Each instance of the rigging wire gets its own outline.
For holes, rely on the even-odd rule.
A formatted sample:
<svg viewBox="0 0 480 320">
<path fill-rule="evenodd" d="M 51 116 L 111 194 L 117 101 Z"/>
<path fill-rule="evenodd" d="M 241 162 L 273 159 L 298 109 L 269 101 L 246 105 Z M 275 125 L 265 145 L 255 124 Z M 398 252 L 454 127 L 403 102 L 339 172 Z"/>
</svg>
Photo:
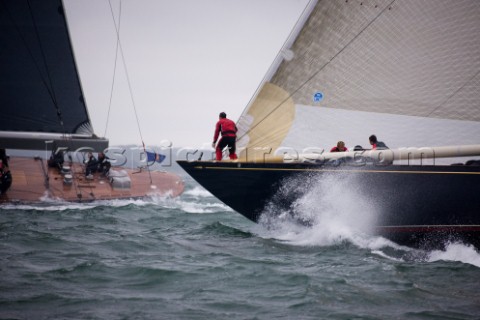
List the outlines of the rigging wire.
<svg viewBox="0 0 480 320">
<path fill-rule="evenodd" d="M 104 137 L 106 137 L 108 128 L 110 113 L 112 104 L 114 87 L 115 83 L 116 74 L 118 57 L 119 45 L 120 39 L 119 35 L 121 22 L 121 0 L 119 4 L 118 23 L 117 40 L 116 45 L 115 56 L 113 74 L 109 104 L 107 115 L 106 125 L 105 126 Z M 113 17 L 113 10 L 111 2 L 109 1 L 110 9 Z"/>
<path fill-rule="evenodd" d="M 245 112 L 252 103 L 256 97 L 258 92 L 260 91 L 263 85 L 267 80 L 267 78 L 269 74 L 269 72 L 267 72 L 260 82 L 251 98 L 242 112 L 242 114 Z M 294 34 L 295 28 L 293 28 L 286 40 L 284 42 L 281 49 L 277 54 L 275 58 L 272 62 L 268 70 L 271 70 L 275 64 L 277 60 L 282 54 L 282 53 L 293 34 Z M 318 0 L 310 0 L 308 4 L 307 4 L 297 20 L 295 24 L 295 25 L 299 24 L 302 19 L 302 18 L 306 13 L 309 7 L 311 2 L 315 2 Z"/>
<path fill-rule="evenodd" d="M 29 0 L 27 0 L 29 10 L 33 23 L 36 37 L 38 42 L 44 65 L 47 75 L 50 86 L 50 90 L 44 80 L 44 82 L 50 94 L 55 107 L 57 112 L 57 116 L 59 121 L 62 128 L 63 135 L 63 139 L 67 144 L 67 155 L 68 153 L 71 160 L 70 150 L 72 146 L 72 142 L 66 137 L 67 134 L 63 120 L 61 111 L 56 98 L 54 87 L 52 79 L 45 54 L 44 48 L 43 48 L 38 29 Z M 78 185 L 78 181 L 74 178 L 72 182 L 78 196 L 81 191 Z M 62 14 L 65 15 L 64 9 L 63 5 L 60 7 L 63 12 Z M 52 147 L 52 153 L 59 150 L 54 150 L 55 144 Z"/>
<path fill-rule="evenodd" d="M 39 44 L 40 51 L 42 56 L 44 66 L 46 70 L 47 75 L 47 79 L 50 85 L 52 99 L 57 112 L 57 116 L 62 127 L 63 132 L 65 132 L 64 125 L 62 117 L 62 114 L 58 105 L 52 80 L 47 63 L 45 53 L 43 48 L 35 18 L 33 14 L 33 11 L 30 4 L 30 1 L 27 1 L 28 6 L 30 15 L 32 20 L 35 32 L 36 37 Z"/>
<path fill-rule="evenodd" d="M 430 117 L 433 113 L 439 109 L 444 105 L 459 92 L 467 85 L 472 81 L 480 74 L 480 70 L 477 72 L 461 86 L 456 90 L 428 114 L 426 117 Z"/>
<path fill-rule="evenodd" d="M 46 79 L 35 56 L 24 35 L 15 21 L 4 1 L 1 0 L 1 3 L 17 32 L 31 60 L 34 65 L 43 84 L 56 110 L 56 114 L 63 133 L 63 140 L 67 142 L 67 146 L 72 143 L 66 138 L 66 132 L 61 110 L 57 101 L 54 89 L 53 80 L 50 74 L 50 70 L 48 65 L 47 60 L 40 36 L 37 24 L 33 12 L 30 1 L 27 1 L 28 8 L 34 29 L 40 52 L 41 52 L 43 63 L 48 78 Z M 42 167 L 46 176 L 46 186 L 48 190 L 48 169 L 44 168 L 43 166 L 49 165 L 42 162 Z M 73 185 L 78 194 L 77 180 L 73 179 Z M 52 146 L 52 153 L 57 152 L 55 142 Z"/>
<path fill-rule="evenodd" d="M 287 101 L 296 93 L 301 89 L 314 78 L 334 60 L 346 49 L 370 26 L 388 9 L 391 7 L 396 0 L 393 0 L 382 10 L 354 37 L 341 49 L 329 60 L 315 72 L 296 89 L 291 93 L 275 107 L 256 124 L 247 130 L 241 137 L 237 138 L 237 141 L 244 137 L 261 123 L 265 120 L 271 115 Z"/>
<path fill-rule="evenodd" d="M 122 45 L 120 39 L 119 33 L 120 23 L 120 17 L 119 22 L 118 28 L 111 3 L 111 0 L 109 0 L 111 11 L 117 37 L 117 48 L 119 48 L 121 58 L 125 72 L 131 100 L 134 111 L 136 121 L 138 130 L 144 151 L 148 158 L 145 145 L 142 134 L 135 102 L 132 88 L 124 54 Z M 153 184 L 150 169 L 148 169 L 149 176 L 151 185 Z M 121 6 L 121 0 L 120 1 L 119 0 Z"/>
<path fill-rule="evenodd" d="M 117 33 L 118 45 L 123 65 L 125 72 L 131 100 L 134 111 L 135 116 L 139 133 L 141 139 L 143 144 L 143 136 L 141 130 L 137 111 L 134 97 L 130 79 L 128 72 L 127 66 L 126 65 L 125 58 L 122 45 L 120 40 L 119 37 L 119 28 L 117 28 L 116 20 L 112 9 L 111 14 L 112 12 L 112 17 L 115 27 L 116 35 Z M 111 0 L 109 0 L 110 6 L 112 8 L 111 4 Z"/>
</svg>

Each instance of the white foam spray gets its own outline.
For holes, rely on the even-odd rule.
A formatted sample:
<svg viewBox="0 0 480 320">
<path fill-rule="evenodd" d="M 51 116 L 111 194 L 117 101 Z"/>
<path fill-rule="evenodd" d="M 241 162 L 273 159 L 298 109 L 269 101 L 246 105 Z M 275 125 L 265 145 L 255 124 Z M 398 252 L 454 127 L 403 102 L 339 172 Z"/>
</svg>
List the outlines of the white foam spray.
<svg viewBox="0 0 480 320">
<path fill-rule="evenodd" d="M 372 227 L 376 224 L 376 220 L 382 209 L 381 204 L 376 202 L 374 195 L 368 194 L 368 190 L 361 189 L 356 177 L 344 175 L 324 174 L 286 180 L 277 196 L 281 198 L 287 197 L 291 194 L 300 194 L 288 211 L 273 201 L 262 216 L 259 227 L 254 231 L 263 237 L 274 238 L 294 245 L 305 246 L 332 246 L 347 242 L 363 249 L 369 249 L 373 253 L 381 257 L 397 261 L 419 261 L 423 262 L 448 261 L 457 261 L 474 265 L 480 267 L 480 254 L 474 247 L 458 243 L 452 243 L 447 246 L 445 251 L 437 251 L 427 252 L 399 245 L 385 238 L 374 235 Z M 299 221 L 308 221 L 308 225 L 302 225 Z M 305 191 L 299 193 L 300 188 Z"/>
<path fill-rule="evenodd" d="M 456 261 L 473 265 L 480 268 L 480 254 L 473 246 L 460 243 L 451 243 L 446 246 L 445 251 L 437 250 L 433 251 L 429 253 L 427 261 L 431 262 L 442 261 Z"/>
<path fill-rule="evenodd" d="M 202 198 L 213 197 L 213 195 L 205 189 L 201 187 L 197 186 L 193 188 L 184 192 L 184 195 L 188 195 L 197 198 Z"/>
<path fill-rule="evenodd" d="M 208 191 L 199 185 L 195 185 L 194 187 L 189 189 L 185 190 L 181 197 L 174 199 L 176 200 L 175 204 L 176 208 L 188 213 L 199 214 L 209 213 L 224 212 L 233 212 L 233 210 L 221 202 L 217 199 Z"/>
<path fill-rule="evenodd" d="M 156 192 L 151 193 L 149 196 L 138 199 L 97 200 L 90 202 L 77 203 L 73 202 L 67 202 L 58 198 L 53 198 L 46 193 L 41 199 L 41 202 L 33 204 L 1 204 L 0 208 L 14 210 L 60 211 L 71 210 L 88 210 L 97 207 L 106 206 L 119 208 L 125 206 L 134 205 L 139 207 L 146 206 L 157 206 L 170 209 L 177 209 L 189 213 L 200 213 L 233 212 L 232 209 L 215 199 L 210 192 L 199 186 L 195 186 L 194 188 L 187 190 L 180 196 L 174 198 L 168 193 L 160 194 Z"/>
<path fill-rule="evenodd" d="M 314 245 L 325 246 L 334 245 L 347 240 L 361 247 L 378 247 L 390 241 L 379 237 L 372 237 L 372 227 L 375 223 L 379 207 L 365 191 L 359 187 L 356 177 L 340 174 L 329 174 L 325 174 L 300 177 L 287 180 L 280 191 L 279 197 L 287 197 L 289 193 L 299 194 L 300 189 L 306 190 L 293 203 L 288 211 L 272 202 L 261 221 L 262 225 L 268 225 L 269 232 L 278 232 L 279 239 L 300 245 Z M 299 225 L 297 220 L 308 221 L 309 227 Z"/>
<path fill-rule="evenodd" d="M 203 213 L 229 212 L 233 212 L 233 210 L 227 206 L 221 203 L 215 202 L 197 202 L 191 201 L 179 200 L 175 202 L 177 203 L 177 208 L 185 212 L 190 213 L 202 214 Z"/>
</svg>

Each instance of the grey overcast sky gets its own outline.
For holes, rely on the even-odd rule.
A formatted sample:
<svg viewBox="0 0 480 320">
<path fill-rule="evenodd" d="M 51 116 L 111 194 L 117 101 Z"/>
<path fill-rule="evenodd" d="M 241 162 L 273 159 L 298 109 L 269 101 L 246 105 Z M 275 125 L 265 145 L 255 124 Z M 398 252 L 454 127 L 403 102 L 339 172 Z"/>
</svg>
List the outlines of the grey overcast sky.
<svg viewBox="0 0 480 320">
<path fill-rule="evenodd" d="M 205 144 L 211 144 L 215 124 L 221 111 L 225 111 L 230 118 L 236 121 L 248 103 L 308 2 L 307 0 L 111 0 L 64 0 L 77 64 L 89 111 L 96 134 L 102 136 L 106 133 L 111 145 L 128 144 L 142 144 L 135 115 L 136 108 L 142 137 L 147 146 L 161 145 L 164 140 L 172 141 L 174 147 L 201 147 Z M 120 40 L 125 60 L 125 65 L 118 50 L 117 68 L 114 69 L 117 40 L 110 2 L 119 28 Z M 124 65 L 128 73 L 133 99 L 132 103 Z M 106 122 L 111 98 L 110 116 Z"/>
</svg>

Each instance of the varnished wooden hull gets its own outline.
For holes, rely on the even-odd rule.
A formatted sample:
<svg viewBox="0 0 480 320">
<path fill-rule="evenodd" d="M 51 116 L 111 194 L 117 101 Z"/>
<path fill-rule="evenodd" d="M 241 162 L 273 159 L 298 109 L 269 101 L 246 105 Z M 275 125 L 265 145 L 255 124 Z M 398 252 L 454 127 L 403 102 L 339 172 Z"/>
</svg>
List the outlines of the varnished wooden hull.
<svg viewBox="0 0 480 320">
<path fill-rule="evenodd" d="M 0 203 L 34 203 L 52 199 L 73 202 L 88 202 L 98 200 L 104 200 L 138 198 L 154 195 L 176 197 L 184 191 L 184 183 L 180 177 L 172 173 L 155 171 L 140 170 L 133 170 L 121 168 L 118 170 L 125 170 L 130 178 L 131 182 L 130 188 L 113 188 L 109 178 L 96 172 L 91 180 L 85 178 L 83 165 L 76 163 L 71 164 L 72 184 L 64 184 L 64 177 L 58 168 L 47 168 L 45 160 L 31 158 L 11 157 L 9 165 L 13 180 L 11 187 L 6 193 L 0 196 Z"/>
</svg>

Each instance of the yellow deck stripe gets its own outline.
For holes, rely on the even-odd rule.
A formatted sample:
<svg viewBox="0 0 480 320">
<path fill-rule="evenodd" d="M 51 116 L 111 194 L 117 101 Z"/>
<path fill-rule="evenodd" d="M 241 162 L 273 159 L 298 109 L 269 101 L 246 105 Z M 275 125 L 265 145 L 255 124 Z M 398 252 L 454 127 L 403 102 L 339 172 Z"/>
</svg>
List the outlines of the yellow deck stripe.
<svg viewBox="0 0 480 320">
<path fill-rule="evenodd" d="M 195 166 L 194 169 L 225 170 L 234 170 L 267 171 L 302 171 L 331 172 L 344 172 L 367 173 L 397 173 L 426 174 L 450 174 L 473 175 L 480 175 L 480 172 L 464 172 L 426 171 L 409 171 L 387 170 L 350 170 L 328 169 L 308 169 L 286 168 L 253 168 L 231 167 L 222 167 L 200 166 Z"/>
</svg>

